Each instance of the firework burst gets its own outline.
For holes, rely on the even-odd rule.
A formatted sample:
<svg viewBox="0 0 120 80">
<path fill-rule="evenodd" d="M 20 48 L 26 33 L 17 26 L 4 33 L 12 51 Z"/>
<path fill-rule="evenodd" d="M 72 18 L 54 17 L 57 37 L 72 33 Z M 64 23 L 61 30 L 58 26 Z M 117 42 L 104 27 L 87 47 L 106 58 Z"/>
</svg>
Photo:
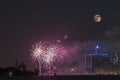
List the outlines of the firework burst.
<svg viewBox="0 0 120 80">
<path fill-rule="evenodd" d="M 36 43 L 32 45 L 32 48 L 31 55 L 34 61 L 37 61 L 39 65 L 39 69 L 41 72 L 41 65 L 49 66 L 49 67 L 53 65 L 55 64 L 53 63 L 55 63 L 61 58 L 63 58 L 63 54 L 61 54 L 61 52 L 63 48 L 63 47 L 59 45 L 61 44 L 46 42 L 47 41 L 42 42 L 43 41 Z"/>
<path fill-rule="evenodd" d="M 31 54 L 33 59 L 36 60 L 37 60 L 42 63 L 43 57 L 46 53 L 45 50 L 46 52 L 45 48 L 46 50 L 46 43 L 44 42 L 40 42 L 38 43 L 34 43 L 36 44 L 32 45 L 32 53 Z"/>
<path fill-rule="evenodd" d="M 50 44 L 46 49 L 46 56 L 45 54 L 43 60 L 46 65 L 53 65 L 53 63 L 54 63 L 56 59 L 57 51 L 56 46 L 54 44 Z"/>
</svg>

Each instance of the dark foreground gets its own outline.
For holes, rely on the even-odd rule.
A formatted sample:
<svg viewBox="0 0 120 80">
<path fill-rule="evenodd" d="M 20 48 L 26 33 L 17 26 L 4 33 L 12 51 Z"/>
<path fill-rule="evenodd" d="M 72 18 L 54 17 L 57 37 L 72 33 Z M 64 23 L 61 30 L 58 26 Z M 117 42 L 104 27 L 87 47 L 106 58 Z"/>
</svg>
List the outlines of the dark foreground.
<svg viewBox="0 0 120 80">
<path fill-rule="evenodd" d="M 65 75 L 67 76 L 38 76 L 40 77 L 36 76 L 16 76 L 10 77 L 2 76 L 1 75 L 0 80 L 120 80 L 120 75 L 69 75 L 71 76 Z"/>
</svg>

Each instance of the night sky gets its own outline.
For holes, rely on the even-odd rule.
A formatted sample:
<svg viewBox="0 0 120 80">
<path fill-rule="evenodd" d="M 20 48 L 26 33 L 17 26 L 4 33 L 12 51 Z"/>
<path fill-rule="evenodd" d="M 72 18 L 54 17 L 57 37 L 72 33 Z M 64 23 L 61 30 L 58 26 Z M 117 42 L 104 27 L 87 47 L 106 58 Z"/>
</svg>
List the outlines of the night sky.
<svg viewBox="0 0 120 80">
<path fill-rule="evenodd" d="M 31 45 L 32 44 L 37 41 L 44 40 L 61 39 L 65 36 L 63 35 L 68 35 L 68 42 L 71 41 L 77 42 L 81 41 L 98 40 L 111 39 L 120 40 L 120 1 L 118 0 L 89 0 L 37 0 L 39 1 L 31 0 L 22 0 L 18 1 L 4 0 L 0 2 L 0 66 L 2 67 L 13 66 L 15 62 L 15 61 L 17 57 L 18 63 L 23 62 L 28 65 L 28 69 L 32 68 L 29 66 L 33 66 L 30 59 L 29 52 Z M 103 17 L 102 18 L 101 22 L 97 23 L 93 19 L 95 14 L 99 14 Z"/>
</svg>

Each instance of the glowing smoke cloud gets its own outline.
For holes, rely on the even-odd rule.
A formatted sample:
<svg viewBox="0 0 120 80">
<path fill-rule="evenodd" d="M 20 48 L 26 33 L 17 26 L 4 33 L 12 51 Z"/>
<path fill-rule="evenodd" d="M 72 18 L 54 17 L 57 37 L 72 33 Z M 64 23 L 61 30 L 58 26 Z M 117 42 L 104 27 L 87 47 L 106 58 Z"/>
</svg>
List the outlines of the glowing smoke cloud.
<svg viewBox="0 0 120 80">
<path fill-rule="evenodd" d="M 36 43 L 32 45 L 32 49 L 31 53 L 33 60 L 38 62 L 39 66 L 39 70 L 41 71 L 41 65 L 42 65 L 48 68 L 49 67 L 51 68 L 55 66 L 57 70 L 57 72 L 58 74 L 62 72 L 62 74 L 66 74 L 68 73 L 70 69 L 76 68 L 75 70 L 79 72 L 84 72 L 85 68 L 84 70 L 85 62 L 85 58 L 84 60 L 85 53 L 94 53 L 95 51 L 95 46 L 97 45 L 96 41 L 79 42 L 74 42 L 67 44 L 63 46 L 62 43 L 52 42 L 41 41 L 41 42 Z M 111 51 L 115 51 L 112 53 L 117 53 L 119 49 L 119 47 L 115 45 L 113 45 L 114 43 L 106 41 L 103 41 L 98 44 L 102 47 L 101 48 L 99 51 L 101 53 L 107 53 L 111 54 Z M 117 54 L 118 56 L 119 58 L 119 54 Z M 89 61 L 88 62 L 89 64 Z M 102 67 L 101 68 L 102 70 Z M 104 70 L 104 67 L 103 68 Z"/>
</svg>

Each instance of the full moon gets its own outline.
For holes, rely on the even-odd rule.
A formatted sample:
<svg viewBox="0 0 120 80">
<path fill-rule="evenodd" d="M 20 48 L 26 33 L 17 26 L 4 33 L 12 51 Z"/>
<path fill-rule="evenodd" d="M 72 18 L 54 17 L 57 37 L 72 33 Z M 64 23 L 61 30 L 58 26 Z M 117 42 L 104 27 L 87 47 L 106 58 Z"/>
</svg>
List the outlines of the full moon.
<svg viewBox="0 0 120 80">
<path fill-rule="evenodd" d="M 100 22 L 102 18 L 101 17 L 99 14 L 96 14 L 94 17 L 94 21 L 96 22 Z"/>
</svg>

